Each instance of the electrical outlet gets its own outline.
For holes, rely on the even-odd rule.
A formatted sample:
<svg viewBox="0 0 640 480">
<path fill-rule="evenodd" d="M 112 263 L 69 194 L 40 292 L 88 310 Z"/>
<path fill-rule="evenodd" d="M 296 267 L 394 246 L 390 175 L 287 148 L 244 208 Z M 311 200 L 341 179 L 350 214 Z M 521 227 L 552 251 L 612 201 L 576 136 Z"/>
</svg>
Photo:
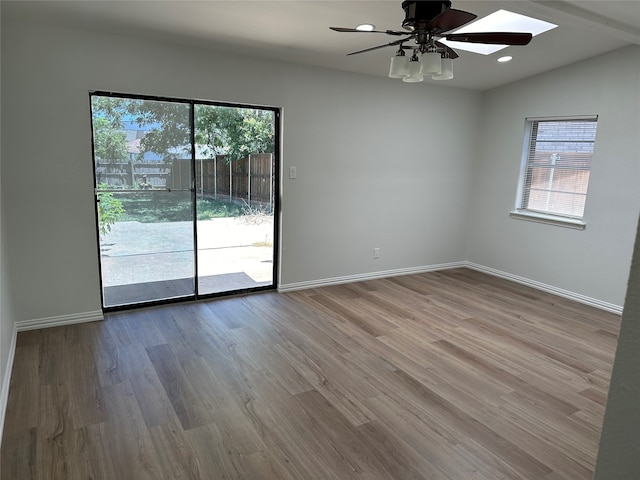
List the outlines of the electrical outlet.
<svg viewBox="0 0 640 480">
<path fill-rule="evenodd" d="M 379 259 L 380 257 L 380 248 L 374 248 L 373 254 L 373 258 L 375 259 Z"/>
</svg>

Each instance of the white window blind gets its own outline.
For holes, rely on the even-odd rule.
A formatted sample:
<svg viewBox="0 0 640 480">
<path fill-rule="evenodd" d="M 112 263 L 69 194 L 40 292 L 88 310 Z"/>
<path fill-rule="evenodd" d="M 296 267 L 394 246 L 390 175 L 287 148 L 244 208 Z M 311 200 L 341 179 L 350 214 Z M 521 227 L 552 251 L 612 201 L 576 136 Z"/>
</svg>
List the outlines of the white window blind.
<svg viewBox="0 0 640 480">
<path fill-rule="evenodd" d="M 575 119 L 528 119 L 528 137 L 525 141 L 524 167 L 521 182 L 521 197 L 517 210 L 578 219 L 583 218 L 597 125 L 597 117 Z"/>
</svg>

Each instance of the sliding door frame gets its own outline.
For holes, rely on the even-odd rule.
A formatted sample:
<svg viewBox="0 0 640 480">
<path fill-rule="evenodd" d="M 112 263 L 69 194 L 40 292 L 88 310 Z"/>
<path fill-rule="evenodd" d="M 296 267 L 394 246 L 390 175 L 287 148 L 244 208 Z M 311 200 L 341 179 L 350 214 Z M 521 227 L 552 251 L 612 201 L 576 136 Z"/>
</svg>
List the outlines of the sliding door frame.
<svg viewBox="0 0 640 480">
<path fill-rule="evenodd" d="M 277 289 L 280 257 L 280 224 L 281 204 L 280 200 L 281 170 L 281 108 L 277 107 L 191 99 L 174 97 L 144 95 L 95 90 L 90 90 L 89 95 L 92 159 L 93 163 L 93 175 L 95 222 L 97 251 L 100 276 L 100 290 L 101 304 L 103 312 L 110 312 L 192 301 L 246 294 Z M 91 99 L 95 96 L 187 104 L 190 108 L 189 114 L 191 151 L 191 176 L 190 183 L 192 210 L 194 266 L 193 277 L 193 294 L 175 298 L 163 299 L 106 307 L 105 303 L 102 270 L 102 259 L 100 249 L 100 235 L 97 202 L 98 187 L 95 172 L 96 165 L 93 122 L 93 114 Z M 272 254 L 273 261 L 271 285 L 259 286 L 205 294 L 199 293 L 198 255 L 196 168 L 195 117 L 195 105 L 237 108 L 271 111 L 274 115 L 274 140 L 272 188 L 273 194 L 273 231 Z"/>
</svg>

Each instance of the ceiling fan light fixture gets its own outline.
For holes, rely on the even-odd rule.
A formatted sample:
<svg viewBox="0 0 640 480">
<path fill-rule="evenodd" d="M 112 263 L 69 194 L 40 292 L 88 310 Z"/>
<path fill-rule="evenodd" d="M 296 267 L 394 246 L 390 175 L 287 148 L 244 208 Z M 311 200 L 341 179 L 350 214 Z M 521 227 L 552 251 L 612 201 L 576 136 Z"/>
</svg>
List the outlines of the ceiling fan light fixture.
<svg viewBox="0 0 640 480">
<path fill-rule="evenodd" d="M 447 80 L 453 78 L 452 60 L 460 57 L 453 47 L 486 55 L 510 46 L 524 46 L 529 44 L 535 35 L 557 27 L 553 24 L 503 10 L 499 10 L 480 20 L 476 14 L 451 8 L 451 0 L 405 0 L 401 3 L 406 16 L 401 26 L 407 31 L 385 30 L 376 30 L 373 24 L 360 24 L 356 28 L 336 27 L 329 27 L 332 31 L 384 34 L 397 38 L 393 41 L 349 53 L 348 56 L 374 51 L 382 48 L 394 46 L 398 48 L 395 57 L 391 58 L 388 76 L 392 78 L 401 78 L 406 82 L 421 82 L 425 76 L 435 80 Z M 410 59 L 404 54 L 404 49 L 413 51 Z M 497 60 L 504 63 L 512 57 L 502 57 Z M 416 46 L 404 46 L 408 42 Z"/>
<path fill-rule="evenodd" d="M 453 73 L 453 63 L 452 59 L 444 56 L 441 60 L 441 73 L 438 75 L 433 75 L 432 78 L 434 80 L 449 80 L 454 78 Z"/>
<path fill-rule="evenodd" d="M 392 78 L 402 78 L 410 74 L 409 63 L 409 58 L 405 54 L 402 48 L 391 60 L 390 66 L 389 77 Z"/>
<path fill-rule="evenodd" d="M 403 78 L 404 82 L 410 83 L 423 82 L 423 76 L 421 72 L 421 63 L 419 59 L 415 53 L 411 58 L 409 64 L 409 74 Z"/>
<path fill-rule="evenodd" d="M 420 71 L 421 75 L 439 75 L 442 73 L 441 60 L 441 54 L 436 51 L 428 51 L 423 54 L 422 58 Z"/>
</svg>

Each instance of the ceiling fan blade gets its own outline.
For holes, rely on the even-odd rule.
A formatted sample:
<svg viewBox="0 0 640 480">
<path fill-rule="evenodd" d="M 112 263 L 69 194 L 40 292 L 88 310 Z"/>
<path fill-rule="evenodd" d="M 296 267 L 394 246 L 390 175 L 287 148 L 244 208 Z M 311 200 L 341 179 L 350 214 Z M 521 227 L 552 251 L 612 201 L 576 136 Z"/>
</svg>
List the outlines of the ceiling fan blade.
<svg viewBox="0 0 640 480">
<path fill-rule="evenodd" d="M 385 44 L 377 46 L 354 52 L 348 53 L 347 56 L 349 56 L 367 52 L 391 46 L 399 45 L 411 39 L 411 37 L 407 37 L 409 38 L 399 40 Z M 404 45 L 403 48 L 405 48 Z"/>
<path fill-rule="evenodd" d="M 450 9 L 438 15 L 428 24 L 427 29 L 428 30 L 433 33 L 445 32 L 459 27 L 477 18 L 477 15 L 464 11 L 454 9 Z"/>
<path fill-rule="evenodd" d="M 438 48 L 441 49 L 445 50 L 448 54 L 449 58 L 454 59 L 459 57 L 459 56 L 455 50 L 440 42 L 436 41 L 435 43 Z"/>
<path fill-rule="evenodd" d="M 446 35 L 446 40 L 471 43 L 507 45 L 526 45 L 532 40 L 532 33 L 495 32 L 487 32 L 485 33 L 457 33 Z"/>
<path fill-rule="evenodd" d="M 332 30 L 337 32 L 360 33 L 381 33 L 389 35 L 402 36 L 407 35 L 408 32 L 404 32 L 389 30 L 382 31 L 374 30 L 366 31 L 362 30 L 358 30 L 354 28 L 340 27 L 328 27 Z"/>
</svg>

